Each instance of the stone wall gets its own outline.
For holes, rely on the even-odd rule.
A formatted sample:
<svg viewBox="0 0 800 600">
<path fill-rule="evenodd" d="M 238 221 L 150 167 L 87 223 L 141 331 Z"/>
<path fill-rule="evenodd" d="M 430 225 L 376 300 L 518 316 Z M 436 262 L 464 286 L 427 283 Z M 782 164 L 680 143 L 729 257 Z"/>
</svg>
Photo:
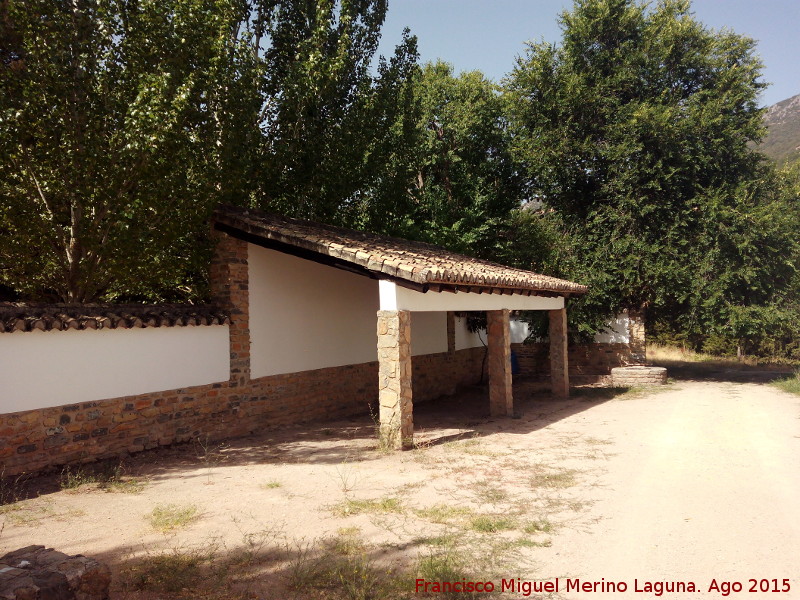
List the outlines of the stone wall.
<svg viewBox="0 0 800 600">
<path fill-rule="evenodd" d="M 209 276 L 215 305 L 230 314 L 230 380 L 211 384 L 96 401 L 57 405 L 51 408 L 0 414 L 0 464 L 6 476 L 41 470 L 48 467 L 89 461 L 191 440 L 199 437 L 217 439 L 237 437 L 282 425 L 338 418 L 377 410 L 378 386 L 378 361 L 256 378 L 251 378 L 250 357 L 248 257 L 247 242 L 219 234 Z M 459 385 L 475 383 L 480 380 L 483 347 L 456 351 L 453 343 L 448 344 L 452 351 L 414 357 L 412 361 L 413 379 L 413 401 L 419 402 L 454 393 Z"/>
<path fill-rule="evenodd" d="M 8 553 L 0 558 L 0 598 L 19 600 L 108 600 L 111 572 L 107 565 L 81 555 L 71 556 L 40 545 L 31 545 Z"/>
<path fill-rule="evenodd" d="M 378 361 L 252 378 L 250 357 L 248 243 L 226 235 L 219 235 L 210 271 L 211 289 L 215 305 L 230 315 L 229 347 L 230 379 L 217 383 L 104 400 L 57 405 L 52 408 L 0 414 L 0 465 L 6 476 L 61 465 L 111 457 L 207 436 L 211 439 L 234 438 L 278 426 L 376 412 L 379 392 Z M 414 403 L 454 393 L 459 386 L 478 383 L 486 349 L 479 347 L 456 351 L 454 318 L 448 315 L 448 352 L 416 356 L 411 361 Z M 627 345 L 569 348 L 570 375 L 574 384 L 609 374 L 611 367 L 625 363 L 629 352 Z M 550 371 L 547 344 L 515 345 L 523 375 L 547 379 Z"/>
</svg>

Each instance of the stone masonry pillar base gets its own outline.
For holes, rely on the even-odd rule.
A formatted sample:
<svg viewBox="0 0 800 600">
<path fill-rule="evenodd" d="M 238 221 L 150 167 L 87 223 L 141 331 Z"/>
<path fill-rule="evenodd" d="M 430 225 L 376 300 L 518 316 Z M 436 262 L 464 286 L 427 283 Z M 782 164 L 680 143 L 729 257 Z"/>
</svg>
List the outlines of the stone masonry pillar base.
<svg viewBox="0 0 800 600">
<path fill-rule="evenodd" d="M 378 311 L 377 318 L 379 376 L 379 394 L 380 442 L 382 447 L 397 449 L 413 448 L 413 423 L 411 343 L 411 315 L 409 311 Z"/>
</svg>

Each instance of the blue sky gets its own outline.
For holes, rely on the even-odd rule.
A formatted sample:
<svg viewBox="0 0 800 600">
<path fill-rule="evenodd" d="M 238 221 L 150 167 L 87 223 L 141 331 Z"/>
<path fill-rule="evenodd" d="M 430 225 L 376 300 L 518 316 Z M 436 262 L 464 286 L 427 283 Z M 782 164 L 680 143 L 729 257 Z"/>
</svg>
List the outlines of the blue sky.
<svg viewBox="0 0 800 600">
<path fill-rule="evenodd" d="M 400 39 L 403 27 L 408 26 L 418 38 L 421 60 L 425 62 L 439 58 L 453 64 L 457 71 L 477 69 L 498 81 L 513 68 L 515 58 L 523 53 L 526 40 L 555 42 L 561 38 L 556 16 L 563 10 L 572 6 L 572 0 L 390 0 L 380 52 L 388 56 Z M 800 93 L 800 0 L 694 0 L 691 6 L 697 18 L 708 26 L 716 29 L 727 27 L 758 40 L 757 50 L 765 65 L 764 80 L 772 84 L 762 95 L 762 104 L 769 105 Z"/>
</svg>

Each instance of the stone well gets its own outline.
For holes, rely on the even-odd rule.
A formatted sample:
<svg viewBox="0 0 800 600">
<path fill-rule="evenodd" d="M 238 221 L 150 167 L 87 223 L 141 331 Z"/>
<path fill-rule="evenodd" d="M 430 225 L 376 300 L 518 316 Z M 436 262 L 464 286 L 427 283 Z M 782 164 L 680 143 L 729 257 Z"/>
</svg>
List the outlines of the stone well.
<svg viewBox="0 0 800 600">
<path fill-rule="evenodd" d="M 616 367 L 611 369 L 611 378 L 612 386 L 617 387 L 642 387 L 664 385 L 667 381 L 667 369 L 663 367 L 648 366 L 642 365 L 633 365 L 635 366 Z"/>
</svg>

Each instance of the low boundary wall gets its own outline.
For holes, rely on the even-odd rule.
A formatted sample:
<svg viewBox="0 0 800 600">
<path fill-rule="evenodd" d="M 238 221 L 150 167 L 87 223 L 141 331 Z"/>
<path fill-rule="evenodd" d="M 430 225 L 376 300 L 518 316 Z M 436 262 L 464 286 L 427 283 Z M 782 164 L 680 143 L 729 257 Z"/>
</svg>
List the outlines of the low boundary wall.
<svg viewBox="0 0 800 600">
<path fill-rule="evenodd" d="M 211 439 L 235 438 L 282 425 L 338 418 L 375 411 L 377 402 L 378 366 L 375 362 L 257 378 L 242 385 L 233 380 L 164 391 L 0 414 L 0 462 L 6 476 L 67 464 L 92 461 L 207 436 Z M 455 392 L 457 386 L 478 383 L 484 348 L 472 348 L 463 350 L 413 357 L 414 402 L 424 401 Z"/>
<path fill-rule="evenodd" d="M 612 368 L 630 364 L 633 359 L 630 345 L 621 343 L 591 343 L 579 345 L 570 345 L 568 349 L 569 373 L 570 383 L 574 385 L 597 383 L 611 385 L 610 373 Z M 537 343 L 512 344 L 512 349 L 516 355 L 519 365 L 521 377 L 528 378 L 535 381 L 549 381 L 550 374 L 549 348 L 547 343 L 535 342 Z"/>
</svg>

